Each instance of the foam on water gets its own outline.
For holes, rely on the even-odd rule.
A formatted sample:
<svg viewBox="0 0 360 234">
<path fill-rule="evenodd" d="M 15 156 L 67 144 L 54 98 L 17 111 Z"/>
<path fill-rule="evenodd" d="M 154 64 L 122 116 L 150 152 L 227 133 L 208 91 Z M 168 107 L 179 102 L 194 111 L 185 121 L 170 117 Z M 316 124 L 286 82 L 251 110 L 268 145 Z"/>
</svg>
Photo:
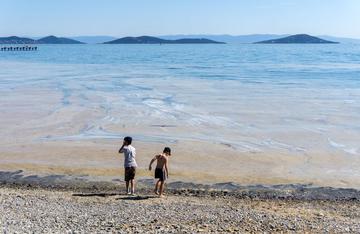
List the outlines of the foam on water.
<svg viewBox="0 0 360 234">
<path fill-rule="evenodd" d="M 338 143 L 334 141 L 329 138 L 328 137 L 329 144 L 333 147 L 337 149 L 341 150 L 349 154 L 356 155 L 358 155 L 358 148 L 352 148 L 340 143 Z"/>
</svg>

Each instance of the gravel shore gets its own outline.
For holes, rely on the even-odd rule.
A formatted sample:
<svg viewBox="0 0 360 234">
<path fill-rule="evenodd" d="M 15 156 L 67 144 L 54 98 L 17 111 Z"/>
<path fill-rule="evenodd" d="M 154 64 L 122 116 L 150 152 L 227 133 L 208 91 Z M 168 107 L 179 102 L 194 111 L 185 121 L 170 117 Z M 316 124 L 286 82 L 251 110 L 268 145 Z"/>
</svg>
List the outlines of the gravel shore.
<svg viewBox="0 0 360 234">
<path fill-rule="evenodd" d="M 356 200 L 341 201 L 319 200 L 266 199 L 254 198 L 239 198 L 227 195 L 220 195 L 212 196 L 208 194 L 199 195 L 193 194 L 172 193 L 163 198 L 158 198 L 150 194 L 148 190 L 140 190 L 137 196 L 126 196 L 114 191 L 108 191 L 101 193 L 87 193 L 41 189 L 14 188 L 3 186 L 0 190 L 1 215 L 0 224 L 2 233 L 109 233 L 182 233 L 215 232 L 219 233 L 230 232 L 240 233 L 287 232 L 312 232 L 360 233 L 360 202 Z"/>
</svg>

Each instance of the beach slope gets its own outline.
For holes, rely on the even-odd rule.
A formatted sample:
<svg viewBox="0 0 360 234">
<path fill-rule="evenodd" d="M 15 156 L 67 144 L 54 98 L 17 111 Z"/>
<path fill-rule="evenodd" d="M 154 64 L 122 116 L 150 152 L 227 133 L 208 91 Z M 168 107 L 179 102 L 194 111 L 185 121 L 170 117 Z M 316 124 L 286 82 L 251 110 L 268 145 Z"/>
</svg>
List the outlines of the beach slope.
<svg viewBox="0 0 360 234">
<path fill-rule="evenodd" d="M 78 192 L 28 188 L 0 187 L 0 194 L 1 212 L 0 227 L 5 233 L 22 233 L 30 231 L 37 233 L 103 233 L 108 232 L 131 233 L 161 233 L 234 232 L 303 232 L 360 233 L 360 203 L 356 201 L 305 200 L 289 199 L 263 199 L 246 197 L 241 199 L 225 193 L 208 193 L 204 194 L 186 193 L 170 193 L 163 199 L 158 198 L 145 190 L 141 190 L 137 196 L 131 197 L 125 196 L 115 191 L 84 193 Z"/>
</svg>

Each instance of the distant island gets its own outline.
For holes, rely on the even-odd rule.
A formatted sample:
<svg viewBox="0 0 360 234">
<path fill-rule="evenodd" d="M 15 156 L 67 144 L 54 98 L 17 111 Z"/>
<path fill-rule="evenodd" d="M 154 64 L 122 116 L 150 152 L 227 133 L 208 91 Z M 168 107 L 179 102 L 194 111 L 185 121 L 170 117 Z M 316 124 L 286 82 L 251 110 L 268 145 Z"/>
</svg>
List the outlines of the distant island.
<svg viewBox="0 0 360 234">
<path fill-rule="evenodd" d="M 35 42 L 35 40 L 28 38 L 23 38 L 15 36 L 10 36 L 12 37 L 0 37 L 0 44 L 34 44 Z"/>
<path fill-rule="evenodd" d="M 338 44 L 338 42 L 335 42 L 326 40 L 316 37 L 305 34 L 296 34 L 298 35 L 293 35 L 277 39 L 266 40 L 264 41 L 255 42 L 255 44 Z"/>
<path fill-rule="evenodd" d="M 221 42 L 215 41 L 203 38 L 190 38 L 171 40 L 163 39 L 155 37 L 147 36 L 142 36 L 140 37 L 126 37 L 118 39 L 103 43 L 104 44 L 227 44 L 223 42 Z"/>
<path fill-rule="evenodd" d="M 72 39 L 61 37 L 51 36 L 47 36 L 49 37 L 46 37 L 36 40 L 36 44 L 85 44 L 85 43 Z"/>
<path fill-rule="evenodd" d="M 0 44 L 84 44 L 84 43 L 79 41 L 67 38 L 51 36 L 46 37 L 36 40 L 28 38 L 12 36 L 10 37 L 0 37 Z"/>
</svg>

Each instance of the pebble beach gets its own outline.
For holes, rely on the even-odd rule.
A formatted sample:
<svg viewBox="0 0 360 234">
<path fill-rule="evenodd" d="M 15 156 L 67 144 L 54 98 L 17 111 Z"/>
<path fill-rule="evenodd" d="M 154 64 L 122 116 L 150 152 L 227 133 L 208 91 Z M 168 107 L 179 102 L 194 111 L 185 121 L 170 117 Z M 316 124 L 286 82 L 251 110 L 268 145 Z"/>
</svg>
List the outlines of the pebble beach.
<svg viewBox="0 0 360 234">
<path fill-rule="evenodd" d="M 120 190 L 94 191 L 74 191 L 66 189 L 35 188 L 29 185 L 25 187 L 2 185 L 0 189 L 0 225 L 2 233 L 277 233 L 281 232 L 304 233 L 360 233 L 360 203 L 358 199 L 300 199 L 290 196 L 286 198 L 279 196 L 265 197 L 255 193 L 250 197 L 251 192 L 241 196 L 236 196 L 237 193 L 181 190 L 174 190 L 170 189 L 164 198 L 159 198 L 151 193 L 151 189 L 140 189 L 135 196 L 125 196 Z"/>
</svg>

